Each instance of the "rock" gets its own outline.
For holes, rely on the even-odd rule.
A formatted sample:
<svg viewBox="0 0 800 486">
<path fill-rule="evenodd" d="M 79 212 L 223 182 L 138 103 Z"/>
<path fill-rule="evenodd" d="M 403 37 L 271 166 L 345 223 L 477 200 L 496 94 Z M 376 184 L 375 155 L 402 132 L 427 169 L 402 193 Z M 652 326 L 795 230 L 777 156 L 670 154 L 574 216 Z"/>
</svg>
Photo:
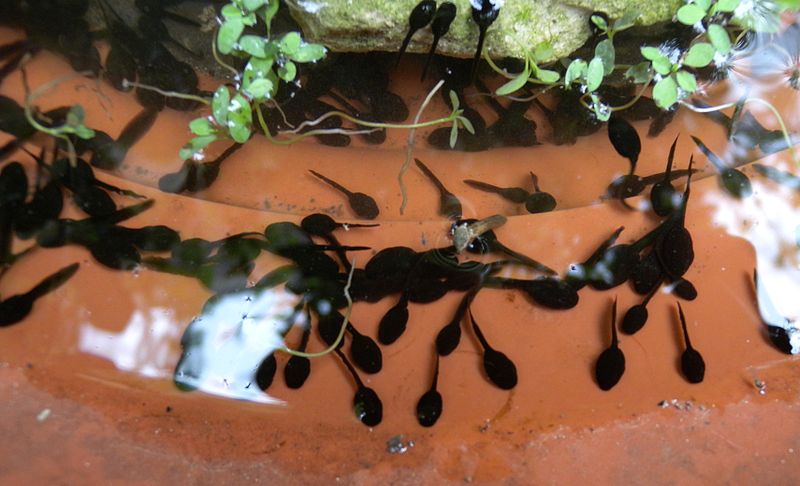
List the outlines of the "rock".
<svg viewBox="0 0 800 486">
<path fill-rule="evenodd" d="M 583 44 L 590 35 L 588 19 L 592 11 L 606 11 L 612 19 L 620 17 L 627 9 L 634 9 L 641 14 L 638 23 L 643 26 L 670 19 L 684 0 L 653 0 L 644 3 L 631 0 L 506 0 L 497 19 L 487 32 L 486 49 L 492 58 L 513 57 L 524 58 L 524 52 L 542 42 L 548 42 L 553 46 L 554 59 L 568 55 Z M 342 52 L 397 51 L 408 28 L 408 15 L 419 0 L 286 0 L 288 7 L 309 41 L 321 43 L 333 50 Z M 437 52 L 449 56 L 467 58 L 473 56 L 477 45 L 478 29 L 472 19 L 469 0 L 451 0 L 457 5 L 458 13 L 447 35 L 440 40 Z M 407 52 L 425 53 L 430 48 L 432 37 L 429 27 L 415 33 Z"/>
</svg>

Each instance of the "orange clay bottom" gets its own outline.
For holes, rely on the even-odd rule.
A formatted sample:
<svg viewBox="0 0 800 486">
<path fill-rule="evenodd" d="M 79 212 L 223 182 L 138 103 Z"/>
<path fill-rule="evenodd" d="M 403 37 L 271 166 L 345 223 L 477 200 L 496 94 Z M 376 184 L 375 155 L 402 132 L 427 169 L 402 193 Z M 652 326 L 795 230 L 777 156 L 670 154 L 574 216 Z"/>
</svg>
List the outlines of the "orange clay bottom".
<svg viewBox="0 0 800 486">
<path fill-rule="evenodd" d="M 638 174 L 662 172 L 669 146 L 680 129 L 676 166 L 684 169 L 692 152 L 702 171 L 693 183 L 686 224 L 693 236 L 696 258 L 686 277 L 698 287 L 699 299 L 684 304 L 692 343 L 708 364 L 704 382 L 693 386 L 681 378 L 679 360 L 683 344 L 673 296 L 658 292 L 651 302 L 648 326 L 634 336 L 619 335 L 627 367 L 621 382 L 609 392 L 600 391 L 593 379 L 594 360 L 608 345 L 609 307 L 616 295 L 621 311 L 640 301 L 626 284 L 606 293 L 583 289 L 578 307 L 567 311 L 544 310 L 516 291 L 482 290 L 471 309 L 492 344 L 517 364 L 519 383 L 511 393 L 494 388 L 483 376 L 478 343 L 469 331 L 454 354 L 442 359 L 438 387 L 444 399 L 444 413 L 433 429 L 419 427 L 414 416 L 416 401 L 429 387 L 435 334 L 450 318 L 461 296 L 452 293 L 430 305 L 411 304 L 408 330 L 396 344 L 385 347 L 382 372 L 361 377 L 383 399 L 384 422 L 370 430 L 352 416 L 353 380 L 332 356 L 313 360 L 311 376 L 301 390 L 288 390 L 278 376 L 268 393 L 286 403 L 275 406 L 178 391 L 171 382 L 182 332 L 211 294 L 192 279 L 150 271 L 114 272 L 100 266 L 80 247 L 36 251 L 11 268 L 0 285 L 4 297 L 28 288 L 57 268 L 80 261 L 80 271 L 64 286 L 40 300 L 26 321 L 0 331 L 0 435 L 0 483 L 163 483 L 167 481 L 236 484 L 256 479 L 269 481 L 416 484 L 433 481 L 519 483 L 591 481 L 595 483 L 791 483 L 800 465 L 798 360 L 779 353 L 768 341 L 755 304 L 751 275 L 759 252 L 759 272 L 780 309 L 792 316 L 797 275 L 796 249 L 777 232 L 763 238 L 763 228 L 798 220 L 796 196 L 744 169 L 753 181 L 754 196 L 739 203 L 721 193 L 706 161 L 688 138 L 697 133 L 716 153 L 724 154 L 724 130 L 703 116 L 683 113 L 658 138 L 644 138 Z M 448 244 L 448 222 L 436 216 L 437 192 L 415 167 L 405 175 L 410 205 L 402 216 L 396 176 L 405 156 L 405 132 L 397 132 L 388 146 L 336 149 L 309 143 L 277 148 L 258 136 L 223 165 L 220 177 L 210 190 L 194 198 L 153 190 L 160 175 L 179 169 L 178 149 L 188 139 L 187 122 L 196 115 L 165 110 L 149 133 L 131 150 L 119 174 L 97 173 L 103 180 L 155 199 L 155 206 L 125 225 L 166 224 L 188 237 L 215 239 L 324 210 L 340 220 L 355 221 L 339 194 L 306 173 L 311 168 L 378 199 L 380 229 L 355 229 L 339 234 L 341 243 L 381 248 L 403 244 L 421 250 Z M 517 213 L 511 204 L 460 183 L 466 177 L 502 185 L 522 185 L 531 169 L 563 209 L 547 214 L 510 217 L 496 235 L 508 246 L 559 269 L 586 256 L 618 226 L 626 227 L 619 242 L 636 240 L 658 222 L 650 213 L 624 211 L 616 202 L 595 203 L 610 180 L 627 169 L 627 162 L 615 154 L 603 130 L 566 148 L 547 144 L 529 149 L 499 149 L 472 154 L 428 150 L 421 130 L 415 152 L 465 204 L 465 217 Z M 87 123 L 114 136 L 139 109 L 132 97 L 86 79 L 74 79 L 36 102 L 43 109 L 80 102 L 87 110 Z M 33 87 L 72 72 L 62 61 L 45 52 L 27 66 Z M 375 336 L 379 319 L 395 302 L 388 298 L 376 304 L 357 303 L 351 319 L 366 335 Z M 775 95 L 785 119 L 797 124 L 797 97 Z M 386 441 L 400 434 L 415 444 L 403 454 L 388 454 Z M 0 93 L 22 99 L 19 74 L 8 77 Z M 253 275 L 257 278 L 284 261 L 262 254 Z M 793 167 L 789 151 L 758 161 L 784 169 Z M 81 337 L 90 331 L 101 337 L 88 347 Z M 312 332 L 311 351 L 325 347 Z M 289 345 L 299 340 L 299 329 L 288 335 Z M 765 126 L 773 121 L 752 108 Z M 362 267 L 371 252 L 355 256 Z M 409 102 L 413 114 L 423 94 Z M 3 43 L 17 34 L 2 30 Z M 279 371 L 288 357 L 278 353 Z M 27 154 L 13 157 L 31 165 Z"/>
</svg>

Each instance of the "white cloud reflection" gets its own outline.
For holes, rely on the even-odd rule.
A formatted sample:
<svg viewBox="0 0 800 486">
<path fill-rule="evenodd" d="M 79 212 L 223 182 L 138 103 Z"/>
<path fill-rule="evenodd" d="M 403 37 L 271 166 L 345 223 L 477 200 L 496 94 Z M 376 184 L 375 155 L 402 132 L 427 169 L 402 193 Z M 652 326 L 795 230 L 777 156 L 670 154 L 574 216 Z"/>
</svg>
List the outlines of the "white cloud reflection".
<svg viewBox="0 0 800 486">
<path fill-rule="evenodd" d="M 254 383 L 255 371 L 266 356 L 283 346 L 283 335 L 289 325 L 286 317 L 292 314 L 297 297 L 283 290 L 267 289 L 247 290 L 215 297 L 206 304 L 201 315 L 193 320 L 183 333 L 185 323 L 172 320 L 172 310 L 158 307 L 134 311 L 124 330 L 119 333 L 106 331 L 90 323 L 83 323 L 80 328 L 79 349 L 83 352 L 108 359 L 120 370 L 137 373 L 150 378 L 174 378 L 181 385 L 218 396 L 279 405 L 284 402 L 264 394 Z M 183 344 L 184 355 L 182 360 L 175 344 L 179 337 Z"/>
</svg>

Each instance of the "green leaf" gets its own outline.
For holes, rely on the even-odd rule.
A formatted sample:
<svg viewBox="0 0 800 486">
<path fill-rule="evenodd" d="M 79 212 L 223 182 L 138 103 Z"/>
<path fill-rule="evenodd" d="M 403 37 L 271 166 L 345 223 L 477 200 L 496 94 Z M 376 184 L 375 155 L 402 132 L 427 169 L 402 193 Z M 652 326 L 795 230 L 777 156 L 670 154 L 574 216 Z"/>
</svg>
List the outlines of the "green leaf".
<svg viewBox="0 0 800 486">
<path fill-rule="evenodd" d="M 705 11 L 708 12 L 709 9 L 711 5 L 711 0 L 694 0 L 694 2 L 692 2 Z"/>
<path fill-rule="evenodd" d="M 717 24 L 709 24 L 707 33 L 713 47 L 722 54 L 729 54 L 731 47 L 731 42 L 727 30 L 723 27 Z"/>
<path fill-rule="evenodd" d="M 452 150 L 455 146 L 457 141 L 458 135 L 458 125 L 457 123 L 453 123 L 450 133 L 449 142 L 450 147 Z"/>
<path fill-rule="evenodd" d="M 525 69 L 514 78 L 504 84 L 497 89 L 495 94 L 499 96 L 505 96 L 510 94 L 524 87 L 527 82 L 530 75 L 530 71 L 529 66 L 526 65 Z"/>
<path fill-rule="evenodd" d="M 691 46 L 683 62 L 687 66 L 699 68 L 707 66 L 713 58 L 715 53 L 714 47 L 708 43 L 700 42 Z"/>
<path fill-rule="evenodd" d="M 733 12 L 738 6 L 741 0 L 718 0 L 714 7 L 715 12 Z"/>
<path fill-rule="evenodd" d="M 95 131 L 89 128 L 84 125 L 80 125 L 74 128 L 74 132 L 76 136 L 84 140 L 88 140 L 92 139 L 95 135 Z"/>
<path fill-rule="evenodd" d="M 231 136 L 237 143 L 244 143 L 249 139 L 251 132 L 250 128 L 252 121 L 252 112 L 250 104 L 242 95 L 237 93 L 231 101 L 228 116 L 228 128 Z"/>
<path fill-rule="evenodd" d="M 613 71 L 615 63 L 615 50 L 613 44 L 610 39 L 605 39 L 597 44 L 595 51 L 595 57 L 601 59 L 604 67 L 604 75 L 609 75 Z"/>
<path fill-rule="evenodd" d="M 632 10 L 627 12 L 621 17 L 615 20 L 612 25 L 612 30 L 616 33 L 634 26 L 640 14 L 636 10 Z"/>
<path fill-rule="evenodd" d="M 269 2 L 265 8 L 259 13 L 267 26 L 270 27 L 271 23 L 279 8 L 280 0 L 269 0 Z"/>
<path fill-rule="evenodd" d="M 250 13 L 242 17 L 242 22 L 247 26 L 252 26 L 256 24 L 257 22 L 257 18 L 255 14 L 256 13 Z"/>
<path fill-rule="evenodd" d="M 287 32 L 279 42 L 279 48 L 282 53 L 287 56 L 291 57 L 296 54 L 299 49 L 302 42 L 302 38 L 298 32 Z"/>
<path fill-rule="evenodd" d="M 553 50 L 551 44 L 548 42 L 543 42 L 538 44 L 535 48 L 533 56 L 536 63 L 539 63 L 551 60 L 553 57 Z"/>
<path fill-rule="evenodd" d="M 281 79 L 287 82 L 292 82 L 295 78 L 297 73 L 297 69 L 295 64 L 291 61 L 286 61 L 283 66 L 278 67 L 278 74 Z"/>
<path fill-rule="evenodd" d="M 591 15 L 590 19 L 594 25 L 604 32 L 608 30 L 608 26 L 606 21 L 602 16 L 596 15 Z"/>
<path fill-rule="evenodd" d="M 576 59 L 571 62 L 566 71 L 564 79 L 564 84 L 566 89 L 570 89 L 572 83 L 576 80 L 580 79 L 585 76 L 587 69 L 588 65 L 585 60 L 580 59 Z"/>
<path fill-rule="evenodd" d="M 227 118 L 228 108 L 230 101 L 230 95 L 227 86 L 221 84 L 214 93 L 212 100 L 212 113 L 215 120 L 218 125 L 223 126 L 227 125 Z"/>
<path fill-rule="evenodd" d="M 205 136 L 199 136 L 192 139 L 180 149 L 179 154 L 182 160 L 186 160 L 194 156 L 198 152 L 202 150 L 217 139 L 217 135 L 209 135 Z"/>
<path fill-rule="evenodd" d="M 625 72 L 624 76 L 632 79 L 634 83 L 639 84 L 644 83 L 649 81 L 650 77 L 651 68 L 651 64 L 645 61 L 630 67 Z"/>
<path fill-rule="evenodd" d="M 453 111 L 454 111 L 458 110 L 460 106 L 460 102 L 458 97 L 456 93 L 452 90 L 450 90 L 449 93 L 449 97 Z"/>
<path fill-rule="evenodd" d="M 587 90 L 591 92 L 596 90 L 600 85 L 603 78 L 604 68 L 602 60 L 599 58 L 595 57 L 588 64 L 586 76 L 586 82 Z"/>
<path fill-rule="evenodd" d="M 232 4 L 226 4 L 221 10 L 221 14 L 225 20 L 240 19 L 244 16 L 239 8 Z"/>
<path fill-rule="evenodd" d="M 209 135 L 215 131 L 215 130 L 208 118 L 201 117 L 195 119 L 191 121 L 189 125 L 190 131 L 194 134 L 198 136 L 202 136 Z"/>
<path fill-rule="evenodd" d="M 243 5 L 246 10 L 250 12 L 256 11 L 259 8 L 266 4 L 268 0 L 243 0 Z"/>
<path fill-rule="evenodd" d="M 224 21 L 220 28 L 217 35 L 217 46 L 220 53 L 225 54 L 229 54 L 233 51 L 234 47 L 238 41 L 240 36 L 243 31 L 245 26 L 243 20 L 234 18 Z"/>
<path fill-rule="evenodd" d="M 652 61 L 657 58 L 664 57 L 660 50 L 657 48 L 648 46 L 640 47 L 640 52 L 645 59 Z"/>
<path fill-rule="evenodd" d="M 662 75 L 666 75 L 672 72 L 673 65 L 667 57 L 662 56 L 652 61 L 653 69 L 658 73 Z"/>
<path fill-rule="evenodd" d="M 706 14 L 706 11 L 695 4 L 688 4 L 681 7 L 677 12 L 677 18 L 680 23 L 691 26 L 695 24 L 704 18 Z"/>
<path fill-rule="evenodd" d="M 312 62 L 316 62 L 323 58 L 327 51 L 325 47 L 319 44 L 307 43 L 303 43 L 291 57 L 292 61 L 303 63 Z"/>
<path fill-rule="evenodd" d="M 694 93 L 697 89 L 697 84 L 695 76 L 691 73 L 681 70 L 676 73 L 676 77 L 678 85 L 685 91 L 689 93 Z"/>
<path fill-rule="evenodd" d="M 273 62 L 273 58 L 251 58 L 248 64 L 245 68 L 245 73 L 247 76 L 248 70 L 254 78 L 260 78 L 264 77 L 272 70 Z"/>
<path fill-rule="evenodd" d="M 551 84 L 555 83 L 559 80 L 560 76 L 558 72 L 550 70 L 544 69 L 537 69 L 536 73 L 536 77 L 541 81 L 545 83 Z"/>
<path fill-rule="evenodd" d="M 475 130 L 473 125 L 469 119 L 465 117 L 461 116 L 460 115 L 457 119 L 464 127 L 469 133 L 474 135 L 475 134 Z"/>
<path fill-rule="evenodd" d="M 653 97 L 658 107 L 663 109 L 667 109 L 677 102 L 678 96 L 678 87 L 675 80 L 672 76 L 662 78 L 660 81 L 658 81 L 653 89 Z"/>
<path fill-rule="evenodd" d="M 249 95 L 253 98 L 257 100 L 261 100 L 268 97 L 273 88 L 273 85 L 271 81 L 265 78 L 259 78 L 252 81 L 248 86 L 246 90 Z"/>
<path fill-rule="evenodd" d="M 239 40 L 239 48 L 252 56 L 264 58 L 268 56 L 267 46 L 268 42 L 265 38 L 254 35 L 243 35 Z"/>
</svg>

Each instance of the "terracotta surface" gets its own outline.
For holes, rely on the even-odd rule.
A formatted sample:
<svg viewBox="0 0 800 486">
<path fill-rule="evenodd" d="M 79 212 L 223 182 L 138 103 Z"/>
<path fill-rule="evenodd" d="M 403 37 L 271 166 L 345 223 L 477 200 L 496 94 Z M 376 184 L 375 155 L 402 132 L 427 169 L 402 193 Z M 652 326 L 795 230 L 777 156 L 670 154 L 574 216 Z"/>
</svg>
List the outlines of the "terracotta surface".
<svg viewBox="0 0 800 486">
<path fill-rule="evenodd" d="M 478 342 L 466 331 L 458 350 L 441 361 L 439 388 L 445 403 L 444 415 L 432 429 L 420 428 L 413 414 L 416 401 L 429 385 L 434 336 L 450 318 L 460 296 L 452 294 L 431 305 L 412 304 L 408 331 L 394 344 L 384 348 L 384 370 L 364 379 L 384 400 L 384 422 L 370 430 L 352 417 L 352 381 L 338 361 L 327 356 L 313 361 L 311 377 L 301 390 L 287 390 L 279 375 L 269 392 L 284 405 L 266 405 L 178 391 L 171 382 L 182 332 L 211 294 L 191 279 L 148 271 L 114 272 L 101 267 L 82 249 L 39 250 L 12 268 L 0 284 L 4 297 L 30 287 L 57 268 L 78 261 L 82 267 L 70 282 L 38 302 L 28 320 L 0 332 L 0 480 L 6 484 L 112 482 L 151 484 L 157 482 L 235 483 L 258 481 L 418 484 L 425 481 L 519 483 L 547 482 L 795 484 L 800 451 L 798 362 L 771 347 L 757 312 L 751 277 L 757 258 L 751 243 L 730 233 L 746 235 L 759 249 L 759 269 L 785 315 L 800 315 L 781 291 L 796 290 L 797 259 L 777 263 L 771 252 L 782 244 L 781 235 L 754 231 L 780 221 L 797 221 L 796 197 L 754 176 L 754 197 L 741 204 L 721 195 L 714 177 L 696 178 L 686 220 L 695 242 L 696 259 L 687 275 L 700 292 L 697 300 L 684 304 L 693 344 L 702 352 L 708 367 L 704 383 L 690 386 L 678 373 L 682 343 L 673 296 L 659 292 L 652 300 L 648 325 L 636 336 L 619 336 L 627 362 L 626 374 L 613 390 L 602 393 L 593 381 L 593 361 L 607 345 L 609 304 L 616 295 L 622 311 L 639 300 L 626 284 L 609 292 L 581 291 L 579 306 L 569 311 L 548 311 L 513 291 L 482 290 L 471 308 L 491 343 L 515 361 L 520 384 L 511 393 L 495 389 L 482 375 Z M 343 244 L 366 244 L 375 249 L 402 244 L 421 249 L 447 245 L 448 221 L 434 217 L 438 194 L 416 168 L 408 171 L 409 207 L 401 216 L 396 177 L 405 155 L 403 131 L 386 147 L 336 149 L 306 143 L 280 148 L 256 139 L 224 164 L 216 185 L 197 198 L 160 193 L 155 187 L 158 177 L 181 166 L 176 152 L 189 136 L 185 125 L 194 115 L 165 111 L 118 174 L 101 174 L 104 180 L 156 199 L 155 206 L 125 225 L 167 224 L 184 236 L 215 239 L 323 210 L 340 219 L 354 221 L 340 195 L 307 174 L 310 167 L 377 198 L 382 212 L 379 230 L 355 229 L 340 235 Z M 620 241 L 635 240 L 658 223 L 649 213 L 624 211 L 618 204 L 597 201 L 609 180 L 627 169 L 627 162 L 613 153 L 603 130 L 571 147 L 542 146 L 470 154 L 430 151 L 421 137 L 414 155 L 424 160 L 465 203 L 465 216 L 516 213 L 516 209 L 459 182 L 466 177 L 512 185 L 526 184 L 528 170 L 538 173 L 542 187 L 558 198 L 560 210 L 547 214 L 512 217 L 497 233 L 502 242 L 558 269 L 586 256 L 618 226 L 626 226 Z M 105 85 L 77 78 L 37 102 L 43 108 L 77 102 L 89 107 L 88 124 L 114 135 L 139 109 L 133 100 Z M 724 154 L 724 130 L 698 115 L 683 115 L 658 138 L 644 138 L 639 174 L 662 172 L 669 145 L 680 130 L 676 164 L 685 168 L 690 153 L 706 165 L 687 135 L 698 134 L 714 150 Z M 32 87 L 71 71 L 62 61 L 42 53 L 28 66 Z M 357 303 L 351 320 L 371 336 L 394 298 L 374 304 Z M 784 115 L 797 131 L 797 94 L 788 92 L 772 96 L 786 100 Z M 385 442 L 400 433 L 415 445 L 403 454 L 388 454 Z M 0 93 L 21 97 L 20 79 L 14 74 L 1 86 Z M 787 169 L 792 157 L 784 152 L 759 161 Z M 253 275 L 258 277 L 281 261 L 262 256 Z M 82 341 L 89 329 L 106 340 Z M 98 108 L 98 87 L 108 111 Z M 757 380 L 767 384 L 763 395 L 755 385 Z M 324 347 L 312 336 L 311 350 Z M 755 111 L 765 126 L 773 121 Z M 0 40 L 16 34 L 0 30 Z"/>
</svg>

